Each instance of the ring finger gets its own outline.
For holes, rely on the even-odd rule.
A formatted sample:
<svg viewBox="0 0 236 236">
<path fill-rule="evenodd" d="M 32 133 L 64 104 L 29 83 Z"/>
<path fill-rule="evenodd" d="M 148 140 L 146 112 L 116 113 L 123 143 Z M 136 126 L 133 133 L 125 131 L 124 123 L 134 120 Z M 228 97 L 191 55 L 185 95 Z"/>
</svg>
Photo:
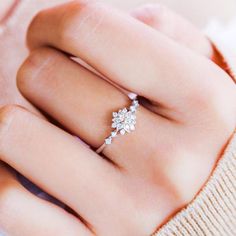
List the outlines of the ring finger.
<svg viewBox="0 0 236 236">
<path fill-rule="evenodd" d="M 112 112 L 116 111 L 122 108 L 130 106 L 131 101 L 128 97 L 115 87 L 106 81 L 71 60 L 61 53 L 53 49 L 44 48 L 36 50 L 32 53 L 21 68 L 18 74 L 18 85 L 25 96 L 35 104 L 46 112 L 74 134 L 78 136 L 88 144 L 94 148 L 98 148 L 103 143 L 105 138 L 108 137 L 112 130 L 111 126 Z M 143 163 L 143 156 L 153 156 L 147 154 L 147 150 L 152 151 L 155 147 L 155 150 L 162 150 L 161 146 L 169 142 L 173 132 L 170 123 L 167 119 L 161 117 L 140 106 L 137 111 L 137 122 L 135 132 L 129 134 L 122 137 L 116 137 L 113 144 L 105 148 L 104 153 L 107 157 L 118 165 L 124 168 L 128 167 L 136 171 L 143 167 L 138 163 Z M 149 133 L 150 139 L 156 140 L 158 135 L 158 143 L 154 142 L 155 146 L 147 148 L 148 144 L 146 141 L 145 133 Z M 154 143 L 150 141 L 150 146 Z M 141 143 L 145 148 L 141 148 Z"/>
</svg>

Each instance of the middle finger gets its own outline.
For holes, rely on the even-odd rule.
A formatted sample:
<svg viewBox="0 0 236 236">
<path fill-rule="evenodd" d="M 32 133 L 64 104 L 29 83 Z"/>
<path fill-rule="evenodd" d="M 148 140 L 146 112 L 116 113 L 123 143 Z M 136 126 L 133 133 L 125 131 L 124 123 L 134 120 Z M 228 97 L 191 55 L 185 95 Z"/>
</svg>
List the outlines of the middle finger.
<svg viewBox="0 0 236 236">
<path fill-rule="evenodd" d="M 82 59 L 111 80 L 130 91 L 134 92 L 159 104 L 168 110 L 168 117 L 180 121 L 186 121 L 188 116 L 189 111 L 196 111 L 199 107 L 192 104 L 199 104 L 200 99 L 204 100 L 209 97 L 214 97 L 216 92 L 221 91 L 222 87 L 231 87 L 232 83 L 224 72 L 207 59 L 178 44 L 164 35 L 139 22 L 131 17 L 116 10 L 93 1 L 73 1 L 73 2 L 41 12 L 33 21 L 29 29 L 28 38 L 28 44 L 32 50 L 41 46 L 49 45 L 59 49 Z"/>
</svg>

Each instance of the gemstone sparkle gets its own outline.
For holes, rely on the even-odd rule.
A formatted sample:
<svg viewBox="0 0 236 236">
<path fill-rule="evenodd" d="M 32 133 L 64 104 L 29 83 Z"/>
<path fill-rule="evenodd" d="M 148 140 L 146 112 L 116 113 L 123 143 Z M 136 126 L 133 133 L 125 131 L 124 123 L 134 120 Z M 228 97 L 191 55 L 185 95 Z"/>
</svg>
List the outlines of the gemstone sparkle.
<svg viewBox="0 0 236 236">
<path fill-rule="evenodd" d="M 132 103 L 129 108 L 124 108 L 112 113 L 112 123 L 111 127 L 114 129 L 111 133 L 109 137 L 105 139 L 105 143 L 106 145 L 110 145 L 112 143 L 113 139 L 114 138 L 118 136 L 118 134 L 124 135 L 127 133 L 129 133 L 135 130 L 136 120 L 136 112 L 139 105 L 138 100 L 133 100 Z"/>
</svg>

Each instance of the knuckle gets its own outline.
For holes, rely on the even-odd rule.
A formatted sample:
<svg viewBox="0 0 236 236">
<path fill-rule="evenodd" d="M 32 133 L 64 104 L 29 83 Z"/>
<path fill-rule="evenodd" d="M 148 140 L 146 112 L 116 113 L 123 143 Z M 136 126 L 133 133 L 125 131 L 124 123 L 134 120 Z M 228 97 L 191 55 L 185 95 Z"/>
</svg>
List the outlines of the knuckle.
<svg viewBox="0 0 236 236">
<path fill-rule="evenodd" d="M 85 16 L 86 17 L 91 11 L 93 12 L 97 5 L 99 5 L 101 4 L 94 1 L 75 1 L 68 5 L 68 6 L 65 10 L 63 15 L 63 19 L 62 22 L 67 22 L 64 24 L 69 25 L 71 25 L 76 22 L 75 21 L 79 20 L 79 22 L 81 18 Z"/>
<path fill-rule="evenodd" d="M 17 119 L 18 115 L 22 113 L 23 110 L 24 109 L 16 105 L 8 105 L 0 109 L 0 153 L 1 159 L 5 159 L 4 151 L 5 149 L 6 143 L 8 139 L 9 133 L 13 133 L 11 132 L 10 132 L 13 122 L 15 123 L 15 119 Z"/>
<path fill-rule="evenodd" d="M 200 118 L 199 120 L 203 121 L 202 125 L 206 126 L 208 123 L 207 129 L 214 130 L 221 133 L 221 137 L 226 136 L 228 138 L 235 128 L 236 116 L 236 89 L 235 85 L 232 86 L 227 83 L 223 85 L 219 86 L 213 86 L 203 89 L 196 94 L 192 100 L 193 101 L 193 105 L 198 113 L 195 118 Z"/>
<path fill-rule="evenodd" d="M 1 230 L 5 231 L 6 232 L 10 232 L 12 227 L 16 222 L 16 211 L 19 206 L 16 196 L 19 196 L 19 189 L 16 183 L 12 181 L 6 181 L 5 186 L 1 189 L 0 190 L 0 213 L 1 211 L 0 218 L 0 233 L 2 232 Z"/>
<path fill-rule="evenodd" d="M 13 119 L 15 115 L 15 113 L 19 111 L 20 108 L 18 106 L 14 105 L 8 105 L 1 108 L 0 113 L 0 118 L 1 130 L 4 127 L 9 125 Z"/>
<path fill-rule="evenodd" d="M 30 29 L 34 28 L 35 25 L 38 25 L 39 22 L 41 22 L 45 15 L 47 10 L 42 10 L 40 11 L 35 15 L 30 23 L 29 28 Z"/>
<path fill-rule="evenodd" d="M 12 203 L 10 200 L 12 195 L 15 194 L 16 188 L 17 190 L 17 185 L 18 185 L 16 180 L 7 170 L 7 169 L 0 168 L 0 174 L 1 172 L 0 179 L 0 213 L 1 211 L 0 218 L 0 223 L 4 220 L 9 213 L 10 208 L 12 207 Z"/>
<path fill-rule="evenodd" d="M 78 31 L 85 28 L 90 23 L 89 27 L 97 26 L 98 21 L 101 16 L 100 6 L 104 6 L 103 4 L 94 0 L 77 0 L 55 8 L 51 9 L 47 9 L 40 12 L 34 17 L 28 29 L 27 37 L 27 41 L 30 48 L 36 48 L 40 46 L 43 40 L 39 34 L 38 35 L 38 30 L 43 28 L 42 25 L 48 24 L 52 21 L 57 23 L 56 27 L 54 27 L 54 23 L 47 28 L 47 30 L 51 30 L 53 26 L 53 38 L 56 37 L 57 44 L 62 46 L 67 45 L 69 41 L 71 46 L 75 41 L 81 40 L 85 37 L 87 32 L 91 32 L 91 30 L 87 30 L 81 33 L 78 39 Z"/>
<path fill-rule="evenodd" d="M 87 12 L 92 9 L 92 6 L 98 4 L 95 0 L 75 0 L 60 6 L 54 8 L 46 9 L 40 11 L 35 15 L 30 24 L 28 28 L 27 37 L 27 41 L 30 47 L 35 45 L 30 45 L 33 43 L 34 39 L 37 35 L 38 30 L 42 25 L 50 23 L 50 19 L 55 18 L 57 22 L 57 28 L 53 30 L 57 33 L 63 33 L 69 25 L 76 23 L 75 22 L 74 20 L 78 20 L 78 19 L 82 14 L 83 16 L 83 12 Z M 59 30 L 59 32 L 55 31 Z M 62 34 L 61 38 L 62 36 L 65 34 Z"/>
<path fill-rule="evenodd" d="M 17 76 L 17 85 L 20 91 L 27 94 L 27 91 L 32 89 L 32 85 L 34 84 L 34 80 L 38 80 L 47 79 L 50 71 L 50 67 L 52 67 L 55 61 L 55 57 L 60 53 L 55 51 L 55 50 L 48 48 L 44 47 L 46 48 L 39 48 L 33 51 L 30 55 L 25 61 L 18 71 Z"/>
<path fill-rule="evenodd" d="M 236 122 L 236 102 L 235 104 L 236 98 L 236 93 L 232 94 L 229 90 L 228 93 L 220 93 L 219 98 L 215 99 L 212 108 L 213 106 L 213 116 L 216 117 L 216 121 L 219 126 L 222 130 L 221 134 L 223 137 L 224 133 L 227 138 L 231 135 L 235 128 Z"/>
<path fill-rule="evenodd" d="M 161 4 L 144 4 L 137 12 L 137 17 L 141 20 L 150 25 L 156 26 L 154 27 L 160 28 L 163 26 L 161 25 L 166 25 L 166 19 L 168 15 L 168 8 Z"/>
<path fill-rule="evenodd" d="M 90 29 L 90 33 L 93 29 L 92 28 L 96 26 L 102 13 L 100 11 L 102 4 L 95 1 L 83 1 L 81 4 L 81 1 L 74 1 L 73 3 L 68 6 L 62 16 L 58 25 L 58 29 L 57 36 L 58 36 L 57 41 L 62 45 L 68 44 L 68 42 L 72 43 L 78 41 L 78 33 L 76 34 L 75 32 L 80 32 L 89 25 Z M 84 32 L 79 35 L 80 36 L 79 40 L 81 41 L 84 38 L 86 38 L 86 31 L 82 31 Z"/>
<path fill-rule="evenodd" d="M 31 40 L 38 36 L 37 32 L 40 27 L 40 25 L 41 25 L 46 14 L 46 10 L 41 10 L 43 11 L 40 11 L 35 15 L 30 23 L 27 31 L 26 40 L 29 47 L 31 47 Z"/>
</svg>

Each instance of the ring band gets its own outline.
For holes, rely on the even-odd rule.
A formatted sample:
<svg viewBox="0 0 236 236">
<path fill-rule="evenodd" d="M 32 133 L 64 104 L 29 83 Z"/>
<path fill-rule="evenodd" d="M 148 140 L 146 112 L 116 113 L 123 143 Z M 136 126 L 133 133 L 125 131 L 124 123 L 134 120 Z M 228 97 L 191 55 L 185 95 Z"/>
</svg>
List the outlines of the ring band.
<svg viewBox="0 0 236 236">
<path fill-rule="evenodd" d="M 125 135 L 126 133 L 130 133 L 135 130 L 136 120 L 136 113 L 138 106 L 139 108 L 139 103 L 137 99 L 134 99 L 132 102 L 131 106 L 129 108 L 125 108 L 121 109 L 117 112 L 113 112 L 112 115 L 112 126 L 111 126 L 114 130 L 111 132 L 110 136 L 106 138 L 104 142 L 96 151 L 98 154 L 102 152 L 106 146 L 112 144 L 113 139 L 119 135 L 117 134 Z"/>
</svg>

